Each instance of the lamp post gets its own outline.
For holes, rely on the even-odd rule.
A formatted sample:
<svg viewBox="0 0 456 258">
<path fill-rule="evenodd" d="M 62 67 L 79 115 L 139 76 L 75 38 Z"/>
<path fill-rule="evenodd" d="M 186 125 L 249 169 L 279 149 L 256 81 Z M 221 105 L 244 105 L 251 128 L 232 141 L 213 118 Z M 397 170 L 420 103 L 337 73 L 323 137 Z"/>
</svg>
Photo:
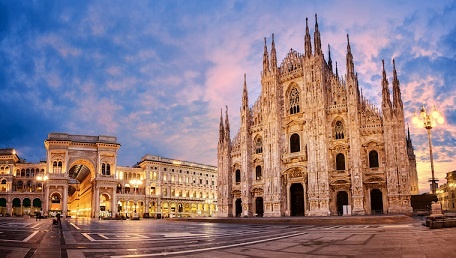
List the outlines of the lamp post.
<svg viewBox="0 0 456 258">
<path fill-rule="evenodd" d="M 136 200 L 137 190 L 138 186 L 142 184 L 142 180 L 136 179 L 132 179 L 131 181 L 130 179 L 130 184 L 133 185 L 134 189 L 135 197 L 135 203 L 134 201 L 135 208 L 134 213 L 136 213 L 136 206 L 137 198 Z"/>
<path fill-rule="evenodd" d="M 48 176 L 43 174 L 41 174 L 37 176 L 36 179 L 41 182 L 42 197 L 41 202 L 41 208 L 44 212 L 43 208 L 44 196 L 44 185 L 45 181 L 49 180 L 48 179 Z"/>
<path fill-rule="evenodd" d="M 427 112 L 424 106 L 422 106 L 419 116 L 415 115 L 412 121 L 415 125 L 426 128 L 427 129 L 428 135 L 430 154 L 431 170 L 432 176 L 429 182 L 431 182 L 431 190 L 432 194 L 436 195 L 436 182 L 438 181 L 435 177 L 434 170 L 433 157 L 432 148 L 431 133 L 431 129 L 436 127 L 437 123 L 441 125 L 444 121 L 444 119 L 437 110 L 433 106 L 433 111 L 430 113 Z"/>
</svg>

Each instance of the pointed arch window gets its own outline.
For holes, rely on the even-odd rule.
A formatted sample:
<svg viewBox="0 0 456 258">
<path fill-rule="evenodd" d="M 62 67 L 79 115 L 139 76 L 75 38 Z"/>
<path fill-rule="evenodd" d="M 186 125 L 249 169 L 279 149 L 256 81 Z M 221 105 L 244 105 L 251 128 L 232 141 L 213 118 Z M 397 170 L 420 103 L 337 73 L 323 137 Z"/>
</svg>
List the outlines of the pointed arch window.
<svg viewBox="0 0 456 258">
<path fill-rule="evenodd" d="M 255 146 L 255 153 L 258 154 L 262 153 L 263 152 L 262 147 L 262 141 L 261 137 L 259 137 L 256 139 Z"/>
<path fill-rule="evenodd" d="M 295 133 L 291 135 L 290 140 L 290 152 L 292 153 L 296 152 L 300 152 L 300 136 L 296 133 Z"/>
<path fill-rule="evenodd" d="M 378 168 L 379 166 L 378 152 L 374 150 L 373 150 L 369 152 L 369 167 L 372 168 Z"/>
<path fill-rule="evenodd" d="M 344 154 L 340 153 L 338 155 L 337 153 L 336 160 L 336 169 L 339 170 L 345 170 L 345 158 Z"/>
<path fill-rule="evenodd" d="M 335 124 L 335 139 L 344 139 L 344 127 L 342 121 L 337 121 Z"/>
<path fill-rule="evenodd" d="M 241 181 L 241 173 L 239 169 L 238 168 L 235 172 L 235 180 L 236 184 L 239 184 Z"/>
<path fill-rule="evenodd" d="M 292 88 L 289 95 L 290 107 L 290 114 L 295 114 L 300 112 L 299 101 L 299 92 L 297 88 Z"/>
<path fill-rule="evenodd" d="M 262 169 L 260 165 L 259 165 L 257 166 L 256 167 L 256 180 L 261 180 L 262 178 Z"/>
</svg>

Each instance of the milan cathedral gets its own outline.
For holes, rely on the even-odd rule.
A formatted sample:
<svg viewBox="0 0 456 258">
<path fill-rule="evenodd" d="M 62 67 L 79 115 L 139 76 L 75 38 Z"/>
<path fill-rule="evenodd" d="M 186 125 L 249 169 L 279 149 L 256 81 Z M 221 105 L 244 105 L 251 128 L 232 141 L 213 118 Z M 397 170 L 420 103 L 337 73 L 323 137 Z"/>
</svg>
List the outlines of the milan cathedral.
<svg viewBox="0 0 456 258">
<path fill-rule="evenodd" d="M 218 148 L 218 194 L 217 201 L 219 217 L 250 217 L 315 216 L 411 213 L 410 195 L 418 193 L 416 162 L 410 135 L 406 133 L 403 104 L 394 58 L 393 63 L 392 96 L 383 60 L 381 87 L 382 91 L 381 109 L 377 108 L 362 95 L 355 70 L 349 39 L 347 34 L 346 74 L 339 77 L 337 65 L 333 67 L 329 46 L 327 61 L 321 49 L 321 39 L 316 15 L 312 46 L 307 20 L 303 55 L 292 49 L 278 66 L 273 34 L 270 52 L 265 41 L 261 77 L 261 93 L 253 106 L 249 106 L 246 78 L 243 87 L 240 129 L 232 140 L 230 136 L 230 126 L 227 107 L 225 117 L 221 113 Z"/>
</svg>

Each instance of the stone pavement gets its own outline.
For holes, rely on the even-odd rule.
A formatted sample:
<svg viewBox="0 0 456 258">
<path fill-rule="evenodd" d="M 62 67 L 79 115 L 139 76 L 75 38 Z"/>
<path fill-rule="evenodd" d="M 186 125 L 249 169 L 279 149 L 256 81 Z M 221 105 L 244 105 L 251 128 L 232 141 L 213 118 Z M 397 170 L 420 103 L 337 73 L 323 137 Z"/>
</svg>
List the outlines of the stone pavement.
<svg viewBox="0 0 456 258">
<path fill-rule="evenodd" d="M 268 218 L 264 217 L 238 218 L 234 217 L 220 218 L 215 217 L 211 218 L 199 217 L 191 218 L 170 218 L 166 220 L 177 221 L 204 222 L 209 223 L 222 223 L 245 224 L 258 224 L 291 225 L 338 225 L 383 224 L 411 223 L 417 220 L 409 216 L 403 215 L 376 215 L 374 216 L 365 215 L 361 216 L 339 216 L 317 217 L 280 217 Z"/>
<path fill-rule="evenodd" d="M 66 254 L 61 254 L 61 245 L 66 243 L 65 242 L 62 229 L 68 230 L 68 226 L 63 219 L 61 225 L 54 225 L 50 224 L 46 234 L 44 236 L 39 245 L 36 249 L 32 257 L 41 258 L 53 258 L 66 257 Z"/>
<path fill-rule="evenodd" d="M 67 258 L 126 257 L 238 257 L 242 258 L 277 257 L 284 256 L 288 258 L 299 257 L 401 257 L 410 258 L 420 257 L 437 258 L 456 257 L 456 228 L 430 229 L 422 225 L 423 219 L 415 218 L 399 215 L 327 217 L 250 218 L 208 218 L 151 220 L 144 219 L 137 221 L 100 221 L 96 219 L 74 219 L 62 220 L 62 226 L 52 226 L 49 220 L 41 223 L 23 220 L 23 226 L 32 225 L 32 231 L 22 231 L 23 236 L 14 242 L 2 242 L 2 239 L 13 239 L 17 232 L 13 225 L 20 225 L 21 220 L 15 219 L 0 220 L 0 226 L 4 225 L 0 233 L 0 249 L 7 252 L 0 252 L 0 257 L 62 257 Z M 11 237 L 1 236 L 9 231 Z M 26 238 L 29 240 L 19 241 Z"/>
</svg>

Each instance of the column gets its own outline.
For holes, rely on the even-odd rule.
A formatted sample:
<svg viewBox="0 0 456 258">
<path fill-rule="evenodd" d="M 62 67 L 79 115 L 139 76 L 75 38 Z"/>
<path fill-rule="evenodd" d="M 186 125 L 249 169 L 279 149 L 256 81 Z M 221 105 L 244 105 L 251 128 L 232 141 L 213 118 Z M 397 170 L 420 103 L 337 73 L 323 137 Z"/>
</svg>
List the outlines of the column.
<svg viewBox="0 0 456 258">
<path fill-rule="evenodd" d="M 111 217 L 114 218 L 116 217 L 118 211 L 117 200 L 116 192 L 116 188 L 113 188 L 112 192 L 111 205 L 111 213 L 112 213 Z"/>
<path fill-rule="evenodd" d="M 9 196 L 7 198 L 7 213 L 10 213 L 8 214 L 12 215 L 12 198 L 13 197 Z"/>
<path fill-rule="evenodd" d="M 95 189 L 95 198 L 94 202 L 95 204 L 94 217 L 97 218 L 98 218 L 99 214 L 100 204 L 99 200 L 100 198 L 100 193 L 99 193 L 100 191 L 98 185 Z"/>
<path fill-rule="evenodd" d="M 63 186 L 63 197 L 62 214 L 63 218 L 66 218 L 67 214 L 68 206 L 68 186 L 67 184 Z"/>
<path fill-rule="evenodd" d="M 44 216 L 48 216 L 49 206 L 49 201 L 48 203 L 49 197 L 49 186 L 50 185 L 46 184 L 44 196 L 43 203 L 44 204 L 43 207 L 43 212 Z"/>
</svg>

